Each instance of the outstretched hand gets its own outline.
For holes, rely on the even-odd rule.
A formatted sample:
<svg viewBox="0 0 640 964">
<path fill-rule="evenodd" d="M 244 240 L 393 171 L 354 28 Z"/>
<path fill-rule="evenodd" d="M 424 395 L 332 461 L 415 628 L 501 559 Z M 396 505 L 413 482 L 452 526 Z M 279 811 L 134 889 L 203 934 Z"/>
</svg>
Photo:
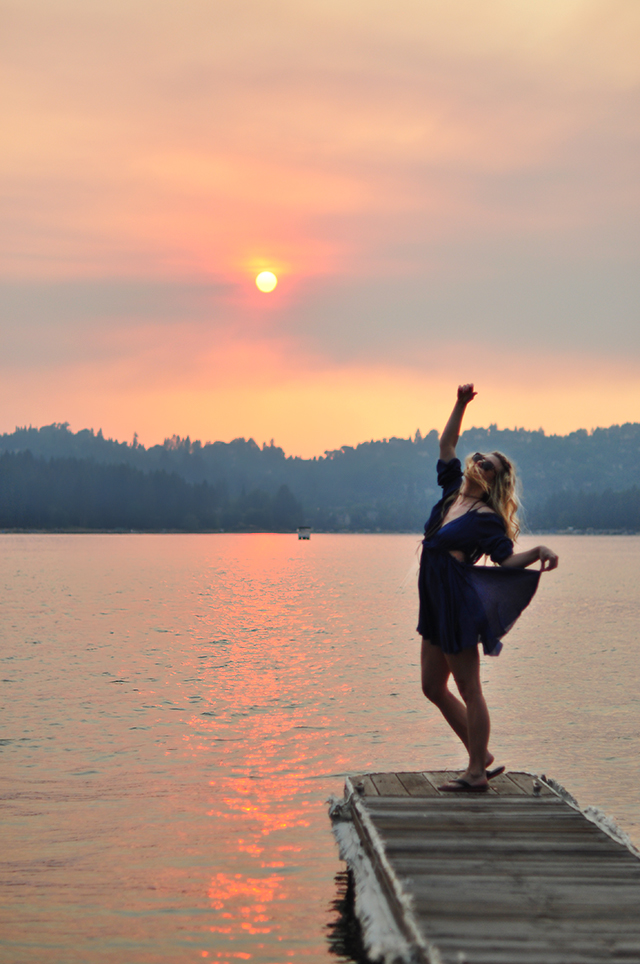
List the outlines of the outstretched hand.
<svg viewBox="0 0 640 964">
<path fill-rule="evenodd" d="M 475 398 L 478 392 L 475 392 L 473 382 L 458 386 L 457 399 L 466 405 Z"/>
<path fill-rule="evenodd" d="M 539 555 L 539 559 L 541 563 L 541 572 L 552 570 L 557 568 L 559 560 L 557 554 L 545 546 L 538 546 Z"/>
</svg>

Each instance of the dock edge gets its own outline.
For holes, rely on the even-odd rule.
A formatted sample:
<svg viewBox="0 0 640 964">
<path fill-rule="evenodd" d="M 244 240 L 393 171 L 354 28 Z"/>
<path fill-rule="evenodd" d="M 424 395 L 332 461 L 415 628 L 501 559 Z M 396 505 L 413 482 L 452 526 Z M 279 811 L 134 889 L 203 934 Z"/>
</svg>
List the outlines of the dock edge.
<svg viewBox="0 0 640 964">
<path fill-rule="evenodd" d="M 615 841 L 623 845 L 635 856 L 640 858 L 640 851 L 633 843 L 630 837 L 617 825 L 616 821 L 599 808 L 591 805 L 582 807 L 569 791 L 561 784 L 554 779 L 545 775 L 530 774 L 542 782 L 552 790 L 562 799 Z"/>
<path fill-rule="evenodd" d="M 415 918 L 411 900 L 387 859 L 384 845 L 367 811 L 365 803 L 350 777 L 346 775 L 343 798 L 332 796 L 328 801 L 333 834 L 338 845 L 340 858 L 345 861 L 353 879 L 355 900 L 354 910 L 361 927 L 364 947 L 370 960 L 386 964 L 443 964 L 442 956 L 437 946 L 429 940 Z M 533 778 L 638 858 L 640 851 L 610 817 L 598 808 L 592 806 L 582 807 L 569 791 L 556 780 L 547 776 L 526 772 Z"/>
<path fill-rule="evenodd" d="M 388 964 L 444 964 L 436 946 L 425 940 L 415 920 L 410 900 L 386 858 L 385 849 L 360 797 L 347 775 L 345 782 L 345 797 L 341 799 L 334 796 L 328 801 L 333 833 L 339 848 L 340 858 L 345 861 L 353 876 L 355 897 L 355 912 L 362 928 L 363 943 L 370 959 Z"/>
</svg>

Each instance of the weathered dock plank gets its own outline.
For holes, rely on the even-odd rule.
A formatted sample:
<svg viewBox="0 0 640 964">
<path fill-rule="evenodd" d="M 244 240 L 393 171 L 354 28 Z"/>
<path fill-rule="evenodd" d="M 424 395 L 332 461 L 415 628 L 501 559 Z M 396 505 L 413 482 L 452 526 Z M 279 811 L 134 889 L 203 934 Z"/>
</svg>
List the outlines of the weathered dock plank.
<svg viewBox="0 0 640 964">
<path fill-rule="evenodd" d="M 429 782 L 423 773 L 409 772 L 399 772 L 397 776 L 407 791 L 410 796 L 424 797 L 429 796 L 437 796 L 438 792 L 434 786 Z"/>
<path fill-rule="evenodd" d="M 351 782 L 358 792 L 369 797 L 378 794 L 378 791 L 369 774 L 363 774 L 361 775 L 355 775 L 351 778 Z"/>
<path fill-rule="evenodd" d="M 345 802 L 334 810 L 336 836 L 356 879 L 356 909 L 364 925 L 365 942 L 373 959 L 430 964 L 595 964 L 617 961 L 640 962 L 640 859 L 618 833 L 601 820 L 598 825 L 578 809 L 575 801 L 552 781 L 522 773 L 502 774 L 484 794 L 447 794 L 436 788 L 458 774 L 451 771 L 362 775 L 346 782 Z M 371 911 L 365 891 L 377 887 L 383 910 Z M 358 899 L 359 877 L 367 883 Z"/>
<path fill-rule="evenodd" d="M 373 773 L 371 778 L 380 796 L 403 797 L 409 796 L 407 790 L 396 773 Z"/>
</svg>

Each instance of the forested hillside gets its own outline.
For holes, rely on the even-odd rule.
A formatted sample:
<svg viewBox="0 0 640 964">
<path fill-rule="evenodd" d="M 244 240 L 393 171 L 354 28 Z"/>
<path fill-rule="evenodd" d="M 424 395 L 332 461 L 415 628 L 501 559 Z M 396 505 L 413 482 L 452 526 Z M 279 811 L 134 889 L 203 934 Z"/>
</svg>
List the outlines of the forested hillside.
<svg viewBox="0 0 640 964">
<path fill-rule="evenodd" d="M 114 441 L 88 429 L 73 434 L 66 423 L 38 428 L 21 428 L 0 438 L 0 525 L 7 527 L 53 527 L 238 529 L 295 527 L 303 522 L 322 529 L 419 530 L 437 494 L 435 475 L 439 439 L 435 431 L 409 439 L 393 438 L 344 447 L 313 459 L 289 457 L 273 443 L 260 447 L 252 439 L 207 443 L 174 437 L 152 447 Z M 559 437 L 525 430 L 471 429 L 460 438 L 459 453 L 500 449 L 512 457 L 520 469 L 527 522 L 534 528 L 639 529 L 640 496 L 635 486 L 640 474 L 640 425 L 634 423 Z M 15 458 L 31 452 L 31 462 Z M 289 515 L 281 507 L 287 502 Z"/>
<path fill-rule="evenodd" d="M 280 486 L 275 494 L 254 490 L 230 497 L 224 482 L 213 486 L 206 482 L 190 484 L 176 474 L 157 470 L 146 473 L 125 464 L 101 465 L 87 459 L 50 459 L 36 458 L 28 452 L 0 454 L 0 528 L 39 529 L 173 530 L 184 531 L 220 530 L 245 531 L 261 530 L 290 531 L 302 523 L 302 508 L 285 485 Z"/>
</svg>

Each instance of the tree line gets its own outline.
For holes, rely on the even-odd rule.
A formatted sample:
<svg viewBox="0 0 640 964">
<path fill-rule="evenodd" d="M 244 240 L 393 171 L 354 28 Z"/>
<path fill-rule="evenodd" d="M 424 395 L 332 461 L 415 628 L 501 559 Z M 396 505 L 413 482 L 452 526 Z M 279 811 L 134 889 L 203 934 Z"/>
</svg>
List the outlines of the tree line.
<svg viewBox="0 0 640 964">
<path fill-rule="evenodd" d="M 224 484 L 189 483 L 176 474 L 158 470 L 148 473 L 124 464 L 104 465 L 85 459 L 38 459 L 28 452 L 4 453 L 0 456 L 0 529 L 180 531 L 291 531 L 303 523 L 302 507 L 284 484 L 273 494 L 257 489 L 230 496 Z"/>
<path fill-rule="evenodd" d="M 599 493 L 579 491 L 575 492 L 560 491 L 529 513 L 527 517 L 528 526 L 532 529 L 546 529 L 558 531 L 576 530 L 581 531 L 628 532 L 640 532 L 640 488 L 634 485 L 630 488 L 622 491 L 609 490 Z"/>
<path fill-rule="evenodd" d="M 367 442 L 330 451 L 310 460 L 288 456 L 273 442 L 259 446 L 253 439 L 205 443 L 175 436 L 147 449 L 135 438 L 129 443 L 115 441 L 88 429 L 73 433 L 65 422 L 39 428 L 22 428 L 0 436 L 0 454 L 29 455 L 40 464 L 40 485 L 25 480 L 25 492 L 32 492 L 29 518 L 40 518 L 40 523 L 8 522 L 20 514 L 7 502 L 11 473 L 28 475 L 26 461 L 21 468 L 5 466 L 7 481 L 1 476 L 2 527 L 67 527 L 201 529 L 280 529 L 305 524 L 328 530 L 419 531 L 439 495 L 435 473 L 438 445 L 438 432 Z M 640 425 L 630 423 L 588 432 L 581 430 L 565 436 L 548 436 L 542 431 L 473 428 L 462 434 L 458 452 L 502 450 L 514 459 L 524 482 L 523 493 L 527 524 L 534 529 L 635 529 L 639 499 L 633 484 L 640 476 Z M 65 491 L 75 491 L 75 510 Z M 84 522 L 67 521 L 80 518 L 82 505 Z M 26 519 L 26 503 L 19 518 Z"/>
</svg>

